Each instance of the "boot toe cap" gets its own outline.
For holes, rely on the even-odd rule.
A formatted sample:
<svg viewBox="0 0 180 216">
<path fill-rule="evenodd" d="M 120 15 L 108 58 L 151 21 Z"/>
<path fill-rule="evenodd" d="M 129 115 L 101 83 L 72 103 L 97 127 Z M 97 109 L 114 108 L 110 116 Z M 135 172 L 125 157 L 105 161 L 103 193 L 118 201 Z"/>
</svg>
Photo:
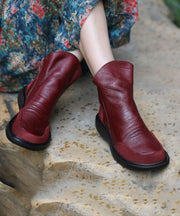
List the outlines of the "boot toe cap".
<svg viewBox="0 0 180 216">
<path fill-rule="evenodd" d="M 50 127 L 48 125 L 47 127 L 42 135 L 40 136 L 33 134 L 27 131 L 23 128 L 19 118 L 18 119 L 18 115 L 16 115 L 8 124 L 6 128 L 6 134 L 8 139 L 15 144 L 28 149 L 33 150 L 40 150 L 44 149 L 49 145 L 51 137 L 50 131 Z"/>
<path fill-rule="evenodd" d="M 133 149 L 128 146 L 126 145 L 128 144 L 121 143 L 115 145 L 115 148 L 119 155 L 124 158 L 124 159 L 133 163 L 148 165 L 152 164 L 156 164 L 161 162 L 165 160 L 166 156 L 166 153 L 162 147 L 161 148 L 157 150 L 151 149 L 141 150 L 141 149 L 139 150 L 135 148 Z"/>
</svg>

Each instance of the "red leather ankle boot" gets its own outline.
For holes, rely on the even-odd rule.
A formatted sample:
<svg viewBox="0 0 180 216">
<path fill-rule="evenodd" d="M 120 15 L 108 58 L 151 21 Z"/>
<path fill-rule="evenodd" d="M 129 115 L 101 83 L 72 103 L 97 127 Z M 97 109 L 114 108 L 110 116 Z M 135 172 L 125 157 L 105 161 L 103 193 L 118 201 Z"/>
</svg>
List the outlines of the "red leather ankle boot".
<svg viewBox="0 0 180 216">
<path fill-rule="evenodd" d="M 40 150 L 46 148 L 49 144 L 51 136 L 50 133 L 49 119 L 53 108 L 58 99 L 62 94 L 81 74 L 81 66 L 78 59 L 73 55 L 67 52 L 63 51 L 58 51 L 52 53 L 42 60 L 40 71 L 38 77 L 31 82 L 23 91 L 21 91 L 18 97 L 18 102 L 20 110 L 18 114 L 11 120 L 7 126 L 6 130 L 6 134 L 9 140 L 18 145 L 28 149 L 35 150 Z"/>
<path fill-rule="evenodd" d="M 96 117 L 96 125 L 97 129 L 100 134 L 105 140 L 109 142 L 112 154 L 115 160 L 122 165 L 131 168 L 144 169 L 161 168 L 165 166 L 169 163 L 169 156 L 164 150 L 162 146 L 153 134 L 148 130 L 140 116 L 133 98 L 133 66 L 131 63 L 124 61 L 116 60 L 106 64 L 99 70 L 95 76 L 93 81 L 97 85 L 100 104 L 99 112 Z"/>
</svg>

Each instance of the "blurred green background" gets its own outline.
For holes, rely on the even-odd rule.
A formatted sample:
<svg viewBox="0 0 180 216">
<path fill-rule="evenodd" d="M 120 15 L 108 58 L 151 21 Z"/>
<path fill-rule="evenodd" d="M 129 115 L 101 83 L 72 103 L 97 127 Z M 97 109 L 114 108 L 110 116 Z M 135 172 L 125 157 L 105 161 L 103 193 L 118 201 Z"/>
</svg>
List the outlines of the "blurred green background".
<svg viewBox="0 0 180 216">
<path fill-rule="evenodd" d="M 180 27 L 180 0 L 164 0 L 164 1 L 167 5 L 169 8 L 171 13 L 170 16 L 173 22 L 179 27 Z"/>
</svg>

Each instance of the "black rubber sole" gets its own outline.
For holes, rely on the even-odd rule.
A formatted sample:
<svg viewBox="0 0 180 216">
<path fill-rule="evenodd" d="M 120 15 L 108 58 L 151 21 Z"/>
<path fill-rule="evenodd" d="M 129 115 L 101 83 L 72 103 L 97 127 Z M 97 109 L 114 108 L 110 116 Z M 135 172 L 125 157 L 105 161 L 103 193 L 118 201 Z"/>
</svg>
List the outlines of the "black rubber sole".
<svg viewBox="0 0 180 216">
<path fill-rule="evenodd" d="M 22 139 L 14 134 L 12 128 L 13 123 L 17 115 L 15 116 L 14 116 L 8 124 L 6 128 L 6 135 L 9 140 L 13 143 L 17 145 L 30 150 L 37 151 L 43 150 L 49 146 L 51 139 L 51 133 L 49 133 L 49 137 L 48 139 L 45 143 L 39 144 L 32 143 Z M 19 109 L 22 109 L 24 106 L 26 98 L 26 93 L 25 95 L 26 89 L 26 87 L 25 87 L 19 92 L 18 97 L 18 103 Z"/>
<path fill-rule="evenodd" d="M 160 162 L 151 164 L 143 164 L 132 162 L 128 160 L 127 160 L 118 153 L 114 146 L 114 143 L 112 138 L 107 127 L 105 126 L 104 125 L 101 121 L 98 114 L 96 116 L 96 126 L 97 130 L 101 136 L 102 136 L 105 141 L 107 141 L 110 146 L 111 152 L 113 156 L 114 159 L 120 164 L 124 167 L 126 167 L 130 169 L 148 170 L 155 169 L 161 169 L 165 167 L 169 164 L 169 157 L 167 153 L 168 152 L 165 152 L 166 156 L 164 160 Z"/>
</svg>

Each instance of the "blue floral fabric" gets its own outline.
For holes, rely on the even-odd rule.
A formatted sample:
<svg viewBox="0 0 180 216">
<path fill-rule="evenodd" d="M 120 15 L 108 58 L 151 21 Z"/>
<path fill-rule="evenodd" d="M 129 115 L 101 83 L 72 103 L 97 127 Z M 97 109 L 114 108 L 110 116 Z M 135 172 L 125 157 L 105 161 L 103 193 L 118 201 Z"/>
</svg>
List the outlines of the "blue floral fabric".
<svg viewBox="0 0 180 216">
<path fill-rule="evenodd" d="M 33 79 L 37 76 L 39 66 L 41 59 L 50 53 L 57 50 L 72 50 L 78 48 L 79 44 L 79 37 L 81 28 L 88 16 L 99 0 L 65 0 L 50 0 L 1 0 L 0 5 L 0 91 L 7 92 L 14 92 L 18 91 L 29 83 Z M 135 22 L 138 16 L 137 4 L 136 0 L 103 0 L 108 26 L 110 41 L 112 47 L 117 47 L 129 42 L 130 30 L 132 26 Z"/>
</svg>

